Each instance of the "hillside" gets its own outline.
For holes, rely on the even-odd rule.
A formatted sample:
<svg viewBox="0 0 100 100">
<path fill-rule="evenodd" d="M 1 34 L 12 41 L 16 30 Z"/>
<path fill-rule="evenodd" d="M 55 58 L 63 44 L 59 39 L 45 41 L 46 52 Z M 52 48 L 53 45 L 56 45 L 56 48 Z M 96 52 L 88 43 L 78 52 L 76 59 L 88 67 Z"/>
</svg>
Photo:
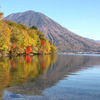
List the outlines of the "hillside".
<svg viewBox="0 0 100 100">
<path fill-rule="evenodd" d="M 95 42 L 100 43 L 100 40 L 95 40 Z"/>
<path fill-rule="evenodd" d="M 75 52 L 73 53 L 80 52 L 100 52 L 100 44 L 90 40 L 77 35 L 76 34 L 61 26 L 61 25 L 49 18 L 43 14 L 38 12 L 30 11 L 25 11 L 27 12 L 15 13 L 14 13 L 6 17 L 7 20 L 10 20 L 15 22 L 18 23 L 24 24 L 30 27 L 35 26 L 39 29 L 39 31 L 43 32 L 44 36 L 48 39 L 56 46 L 57 46 L 58 52 Z"/>
<path fill-rule="evenodd" d="M 89 40 L 93 41 L 97 43 L 100 43 L 100 40 L 96 40 L 91 39 Z M 88 38 L 87 37 L 87 39 L 88 39 Z"/>
<path fill-rule="evenodd" d="M 30 28 L 24 25 L 15 23 L 15 22 L 4 20 L 6 19 L 1 19 L 0 22 L 0 56 L 3 55 L 8 54 L 12 55 L 27 54 L 43 54 L 56 53 L 56 47 L 52 45 L 52 43 L 45 38 L 44 36 L 45 35 L 40 32 L 40 30 L 39 32 L 37 28 L 33 26 L 31 27 Z M 2 18 L 2 14 L 0 17 Z"/>
</svg>

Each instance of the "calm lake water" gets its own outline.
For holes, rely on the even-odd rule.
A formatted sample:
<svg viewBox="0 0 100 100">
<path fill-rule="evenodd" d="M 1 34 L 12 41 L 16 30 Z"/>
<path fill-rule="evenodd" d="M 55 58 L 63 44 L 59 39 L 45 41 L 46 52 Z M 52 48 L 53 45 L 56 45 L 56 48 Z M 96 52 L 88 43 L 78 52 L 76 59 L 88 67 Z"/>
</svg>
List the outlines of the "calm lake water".
<svg viewBox="0 0 100 100">
<path fill-rule="evenodd" d="M 61 54 L 57 55 L 32 56 L 26 55 L 28 56 L 21 56 L 9 58 L 10 57 L 0 58 L 0 100 L 100 100 L 100 55 L 62 55 Z"/>
</svg>

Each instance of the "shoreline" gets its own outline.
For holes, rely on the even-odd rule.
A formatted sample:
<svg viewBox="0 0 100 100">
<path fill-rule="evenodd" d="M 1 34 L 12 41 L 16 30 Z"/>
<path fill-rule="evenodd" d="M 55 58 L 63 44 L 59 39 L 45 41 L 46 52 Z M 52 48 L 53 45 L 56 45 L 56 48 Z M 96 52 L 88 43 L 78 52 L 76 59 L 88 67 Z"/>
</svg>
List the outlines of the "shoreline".
<svg viewBox="0 0 100 100">
<path fill-rule="evenodd" d="M 96 55 L 96 54 L 100 55 L 99 51 L 98 53 L 96 52 L 93 53 L 53 53 L 45 54 L 36 53 L 24 54 L 26 53 L 20 54 L 0 54 L 0 58 L 5 57 L 13 57 L 22 56 L 31 55 L 29 56 L 34 55 L 49 55 L 50 54 L 50 55 L 54 54 L 61 55 L 59 54 L 66 55 Z"/>
<path fill-rule="evenodd" d="M 13 57 L 22 56 L 31 55 L 29 56 L 33 55 L 31 56 L 36 55 L 48 55 L 57 54 L 55 53 L 43 54 L 35 53 L 32 53 L 28 54 L 0 54 L 0 58 L 5 57 Z"/>
</svg>

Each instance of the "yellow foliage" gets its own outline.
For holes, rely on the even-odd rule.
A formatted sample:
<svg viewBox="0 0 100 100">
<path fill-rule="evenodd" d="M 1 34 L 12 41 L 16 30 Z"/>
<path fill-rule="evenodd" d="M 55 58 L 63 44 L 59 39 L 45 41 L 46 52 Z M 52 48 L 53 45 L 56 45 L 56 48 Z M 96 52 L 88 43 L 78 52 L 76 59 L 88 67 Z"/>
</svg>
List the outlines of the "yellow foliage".
<svg viewBox="0 0 100 100">
<path fill-rule="evenodd" d="M 28 28 L 27 26 L 20 24 L 15 23 L 15 22 L 4 20 L 0 20 L 0 52 L 3 53 L 3 52 L 6 53 L 10 50 L 10 48 L 14 50 L 10 51 L 18 54 L 19 53 L 24 53 L 26 48 L 29 46 L 33 47 L 32 48 L 32 53 L 36 53 L 45 54 L 52 53 L 51 50 L 53 51 L 53 49 L 51 49 L 52 45 L 51 47 L 52 43 L 51 45 L 50 43 L 44 36 L 41 32 L 36 29 Z M 10 44 L 11 46 L 13 43 L 16 44 L 16 48 L 14 47 L 11 48 Z M 41 41 L 44 41 L 45 45 L 43 45 L 42 46 Z"/>
<path fill-rule="evenodd" d="M 7 24 L 2 20 L 0 20 L 0 52 L 3 53 L 7 53 L 8 49 L 9 51 L 10 41 L 10 33 L 11 33 L 10 29 L 9 29 Z"/>
<path fill-rule="evenodd" d="M 10 59 L 6 57 L 7 58 L 0 58 L 0 87 L 1 85 L 0 89 L 2 90 L 4 86 L 17 84 L 21 84 L 21 83 L 29 78 L 35 78 L 33 79 L 40 77 L 42 73 L 45 73 L 51 65 L 55 62 L 56 58 L 56 56 L 49 55 L 45 55 L 33 56 L 32 57 L 28 55 L 26 57 L 22 56 L 14 57 Z"/>
</svg>

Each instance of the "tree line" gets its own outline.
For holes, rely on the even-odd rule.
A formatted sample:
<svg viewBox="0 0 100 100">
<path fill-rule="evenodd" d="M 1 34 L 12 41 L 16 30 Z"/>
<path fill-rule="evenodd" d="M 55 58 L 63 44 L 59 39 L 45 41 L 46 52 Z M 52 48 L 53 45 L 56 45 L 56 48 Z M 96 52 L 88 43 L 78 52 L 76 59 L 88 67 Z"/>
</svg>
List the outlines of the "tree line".
<svg viewBox="0 0 100 100">
<path fill-rule="evenodd" d="M 21 24 L 22 23 L 17 24 L 17 23 L 10 21 L 5 20 L 7 19 L 2 19 L 3 13 L 0 13 L 0 54 L 4 55 L 7 54 L 12 55 L 27 54 L 44 54 L 55 53 L 57 52 L 56 48 L 50 41 L 45 38 L 43 33 L 38 30 L 35 26 L 30 27 L 30 28 L 25 25 Z"/>
</svg>

